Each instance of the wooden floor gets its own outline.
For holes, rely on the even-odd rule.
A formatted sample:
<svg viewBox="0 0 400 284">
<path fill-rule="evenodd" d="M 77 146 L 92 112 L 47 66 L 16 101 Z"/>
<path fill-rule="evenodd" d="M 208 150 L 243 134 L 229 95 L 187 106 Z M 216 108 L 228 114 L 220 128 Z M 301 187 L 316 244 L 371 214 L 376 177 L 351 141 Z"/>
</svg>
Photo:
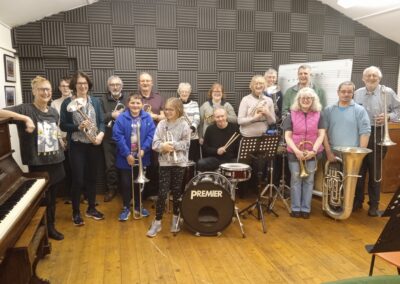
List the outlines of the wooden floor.
<svg viewBox="0 0 400 284">
<path fill-rule="evenodd" d="M 48 279 L 53 283 L 290 283 L 318 283 L 368 275 L 371 256 L 364 250 L 364 245 L 375 243 L 388 219 L 367 217 L 367 210 L 352 214 L 350 218 L 344 221 L 335 221 L 322 214 L 321 202 L 318 198 L 314 198 L 311 218 L 307 220 L 290 218 L 281 201 L 276 202 L 275 209 L 279 217 L 266 213 L 267 234 L 262 233 L 261 222 L 251 216 L 243 220 L 247 237 L 243 239 L 237 222 L 230 224 L 220 237 L 196 237 L 184 228 L 175 238 L 169 231 L 171 215 L 165 214 L 163 221 L 163 230 L 154 238 L 147 238 L 145 234 L 154 215 L 154 209 L 151 209 L 152 216 L 141 220 L 117 221 L 121 205 L 120 197 L 109 203 L 102 203 L 103 196 L 97 196 L 100 203 L 98 209 L 106 214 L 106 220 L 100 221 L 85 218 L 86 225 L 82 227 L 74 227 L 71 220 L 71 205 L 65 205 L 60 198 L 57 205 L 57 228 L 65 234 L 65 241 L 52 241 L 52 253 L 39 263 L 37 271 L 40 276 Z M 396 274 L 395 268 L 378 259 L 376 261 L 374 275 Z M 382 194 L 382 210 L 387 204 L 393 194 Z M 238 202 L 239 207 L 244 208 L 252 199 Z M 150 208 L 151 204 L 146 201 L 145 205 Z M 81 210 L 85 210 L 86 205 L 82 205 Z"/>
</svg>

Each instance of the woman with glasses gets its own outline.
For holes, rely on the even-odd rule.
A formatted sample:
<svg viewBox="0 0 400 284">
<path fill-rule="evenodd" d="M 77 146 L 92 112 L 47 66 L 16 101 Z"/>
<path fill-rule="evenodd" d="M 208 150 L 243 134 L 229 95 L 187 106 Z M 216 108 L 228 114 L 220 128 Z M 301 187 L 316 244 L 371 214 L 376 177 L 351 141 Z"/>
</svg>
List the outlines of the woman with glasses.
<svg viewBox="0 0 400 284">
<path fill-rule="evenodd" d="M 317 158 L 320 157 L 323 150 L 322 144 L 324 139 L 325 133 L 321 111 L 321 104 L 318 96 L 312 88 L 305 87 L 298 92 L 291 107 L 287 118 L 282 125 L 285 132 L 285 138 L 287 145 L 289 167 L 291 174 L 291 217 L 308 219 L 310 217 L 312 193 L 314 184 L 314 179 L 317 163 Z M 308 175 L 300 175 L 303 170 L 307 171 Z"/>
<path fill-rule="evenodd" d="M 237 123 L 237 117 L 235 112 L 231 104 L 227 102 L 223 86 L 219 83 L 214 83 L 211 87 L 207 94 L 208 100 L 201 105 L 200 110 L 200 123 L 199 128 L 200 144 L 202 144 L 204 135 L 206 130 L 208 126 L 215 123 L 214 116 L 214 110 L 221 107 L 225 109 L 227 113 L 228 121 L 232 123 Z"/>
<path fill-rule="evenodd" d="M 72 186 L 71 190 L 72 200 L 72 217 L 74 225 L 79 226 L 84 225 L 80 210 L 80 199 L 82 190 L 85 189 L 85 193 L 88 200 L 88 208 L 85 216 L 96 220 L 100 220 L 104 219 L 104 215 L 95 208 L 97 167 L 99 159 L 103 157 L 102 153 L 101 144 L 104 136 L 105 128 L 102 109 L 100 100 L 95 97 L 88 95 L 93 85 L 87 74 L 78 71 L 71 79 L 70 86 L 74 93 L 74 97 L 66 99 L 61 106 L 60 121 L 61 130 L 66 131 L 68 140 L 70 160 L 72 171 Z M 76 111 L 79 107 L 80 112 Z"/>
<path fill-rule="evenodd" d="M 63 164 L 64 156 L 63 146 L 59 129 L 58 130 L 59 115 L 56 109 L 48 106 L 52 96 L 52 88 L 50 82 L 45 78 L 38 76 L 31 81 L 33 99 L 33 103 L 26 103 L 0 110 L 0 118 L 12 118 L 12 122 L 17 125 L 21 153 L 22 163 L 28 166 L 30 172 L 48 172 L 49 176 L 49 187 L 45 194 L 47 206 L 46 212 L 48 233 L 49 237 L 56 240 L 61 240 L 65 237 L 55 229 L 55 219 L 57 184 L 65 177 Z"/>
</svg>

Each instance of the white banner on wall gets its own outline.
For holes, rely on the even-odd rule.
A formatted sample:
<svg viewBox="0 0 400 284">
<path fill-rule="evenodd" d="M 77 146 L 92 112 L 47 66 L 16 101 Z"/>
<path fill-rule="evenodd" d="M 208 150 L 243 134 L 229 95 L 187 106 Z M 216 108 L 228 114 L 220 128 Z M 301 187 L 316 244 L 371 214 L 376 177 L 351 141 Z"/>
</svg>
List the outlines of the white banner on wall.
<svg viewBox="0 0 400 284">
<path fill-rule="evenodd" d="M 353 59 L 345 59 L 343 60 L 338 60 L 314 62 L 301 63 L 282 65 L 279 66 L 278 76 L 279 74 L 278 83 L 284 95 L 286 90 L 297 83 L 297 71 L 299 66 L 305 64 L 311 66 L 312 82 L 323 89 L 326 93 L 328 106 L 337 102 L 337 89 L 339 84 L 345 81 L 351 81 L 352 67 Z"/>
</svg>

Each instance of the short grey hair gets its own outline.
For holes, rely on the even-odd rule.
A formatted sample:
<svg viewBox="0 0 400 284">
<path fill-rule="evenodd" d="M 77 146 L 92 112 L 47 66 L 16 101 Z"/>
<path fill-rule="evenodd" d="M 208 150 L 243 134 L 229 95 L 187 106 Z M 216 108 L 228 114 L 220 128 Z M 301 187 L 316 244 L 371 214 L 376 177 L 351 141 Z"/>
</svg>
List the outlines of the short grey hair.
<svg viewBox="0 0 400 284">
<path fill-rule="evenodd" d="M 192 89 L 190 84 L 186 82 L 181 82 L 178 87 L 177 91 L 178 95 L 182 90 L 189 90 L 190 94 L 192 90 Z"/>
<path fill-rule="evenodd" d="M 119 80 L 120 84 L 121 84 L 121 88 L 123 87 L 123 83 L 121 78 L 120 77 L 116 75 L 113 75 L 109 77 L 107 81 L 107 85 L 108 85 L 110 84 L 112 80 L 116 79 Z"/>
<path fill-rule="evenodd" d="M 277 75 L 278 71 L 273 68 L 269 68 L 265 71 L 264 76 L 264 77 L 268 75 L 269 74 L 273 73 L 273 74 Z"/>
<path fill-rule="evenodd" d="M 368 72 L 375 72 L 377 73 L 379 78 L 381 79 L 382 77 L 382 73 L 379 67 L 373 66 L 369 66 L 371 67 L 366 67 L 368 68 L 364 69 L 363 74 L 364 77 Z"/>
</svg>

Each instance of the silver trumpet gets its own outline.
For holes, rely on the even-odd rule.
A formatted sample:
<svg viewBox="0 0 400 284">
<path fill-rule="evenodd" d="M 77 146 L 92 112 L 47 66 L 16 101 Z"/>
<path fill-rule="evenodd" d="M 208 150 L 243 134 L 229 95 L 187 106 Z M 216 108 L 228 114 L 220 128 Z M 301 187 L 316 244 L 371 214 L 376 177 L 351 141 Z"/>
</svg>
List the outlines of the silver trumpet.
<svg viewBox="0 0 400 284">
<path fill-rule="evenodd" d="M 166 130 L 166 134 L 164 138 L 164 142 L 173 145 L 174 141 L 173 135 L 170 131 Z M 167 159 L 169 162 L 171 159 L 171 155 L 172 153 L 173 162 L 176 163 L 178 162 L 176 151 L 175 150 L 171 153 L 166 153 L 168 154 Z"/>
<path fill-rule="evenodd" d="M 118 102 L 114 108 L 112 112 L 119 111 L 123 111 L 125 109 L 125 105 L 118 101 Z M 112 127 L 115 120 L 113 119 L 112 119 L 107 123 L 107 127 L 111 128 Z"/>
<path fill-rule="evenodd" d="M 136 179 L 134 181 L 133 176 L 133 166 L 131 167 L 132 191 L 132 197 L 133 205 L 135 208 L 135 188 L 134 184 L 138 184 L 139 186 L 139 210 L 137 211 L 133 207 L 133 218 L 135 219 L 139 219 L 143 218 L 142 211 L 142 192 L 144 188 L 144 184 L 150 180 L 146 178 L 144 172 L 142 158 L 140 153 L 141 153 L 140 131 L 141 125 L 140 121 L 137 122 L 136 129 L 137 149 L 131 149 L 134 150 L 132 151 L 137 153 L 138 167 L 139 167 L 138 171 L 138 175 Z M 135 136 L 131 136 L 131 145 L 134 145 L 135 143 L 132 138 Z M 132 128 L 133 130 L 133 126 L 132 124 Z"/>
<path fill-rule="evenodd" d="M 90 123 L 88 127 L 84 128 L 83 131 L 89 140 L 93 143 L 95 143 L 97 135 L 98 135 L 98 129 L 95 123 L 90 119 L 88 115 L 87 115 L 81 110 L 85 103 L 83 98 L 76 98 L 69 103 L 67 107 L 67 111 L 69 112 L 73 112 L 77 111 L 81 117 L 81 122 L 86 120 Z"/>
</svg>

